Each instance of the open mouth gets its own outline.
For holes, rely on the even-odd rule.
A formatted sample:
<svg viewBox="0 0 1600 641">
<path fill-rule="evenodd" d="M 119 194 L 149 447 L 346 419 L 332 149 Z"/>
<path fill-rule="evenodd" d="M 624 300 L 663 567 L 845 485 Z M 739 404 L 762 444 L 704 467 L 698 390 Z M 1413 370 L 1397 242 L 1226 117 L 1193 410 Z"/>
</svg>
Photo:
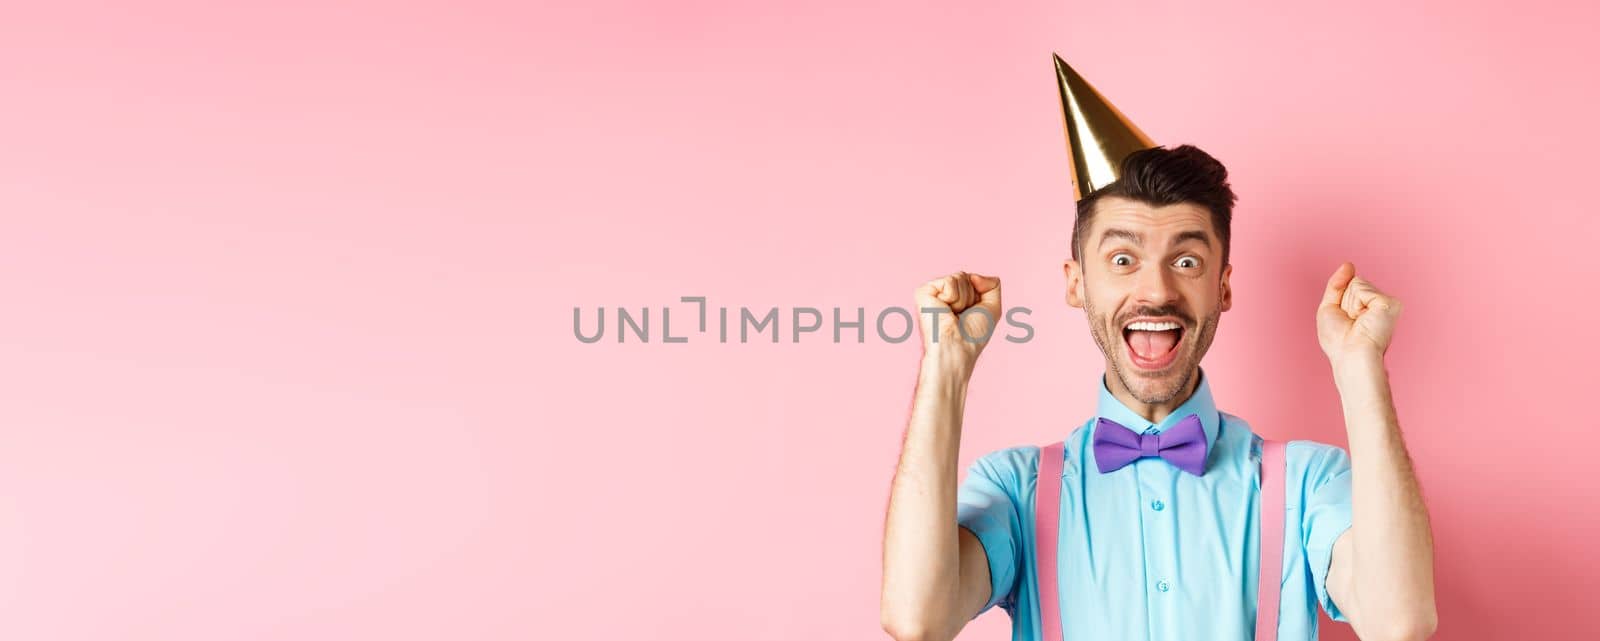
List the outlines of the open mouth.
<svg viewBox="0 0 1600 641">
<path fill-rule="evenodd" d="M 1130 361 L 1138 368 L 1148 370 L 1159 370 L 1171 365 L 1176 359 L 1185 329 L 1181 323 L 1168 319 L 1139 319 L 1126 324 L 1123 329 L 1124 342 L 1127 348 Z"/>
</svg>

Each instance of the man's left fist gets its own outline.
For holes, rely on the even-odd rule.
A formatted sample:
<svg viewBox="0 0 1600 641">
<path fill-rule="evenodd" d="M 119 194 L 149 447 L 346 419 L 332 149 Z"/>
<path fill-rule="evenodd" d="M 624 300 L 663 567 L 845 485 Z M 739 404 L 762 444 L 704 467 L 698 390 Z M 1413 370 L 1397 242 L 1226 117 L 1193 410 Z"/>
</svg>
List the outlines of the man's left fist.
<svg viewBox="0 0 1600 641">
<path fill-rule="evenodd" d="M 1364 353 L 1380 357 L 1385 353 L 1392 337 L 1396 321 L 1402 310 L 1401 301 L 1381 292 L 1369 282 L 1355 275 L 1355 266 L 1345 261 L 1330 278 L 1316 314 L 1318 338 L 1322 348 L 1333 366 L 1337 367 L 1347 357 Z"/>
</svg>

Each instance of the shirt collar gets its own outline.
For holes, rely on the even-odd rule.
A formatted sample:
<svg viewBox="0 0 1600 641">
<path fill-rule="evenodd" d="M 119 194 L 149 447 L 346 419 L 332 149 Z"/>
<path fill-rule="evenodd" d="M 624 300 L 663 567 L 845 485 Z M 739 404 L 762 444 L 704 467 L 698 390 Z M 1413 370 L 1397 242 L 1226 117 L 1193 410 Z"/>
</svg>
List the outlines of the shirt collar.
<svg viewBox="0 0 1600 641">
<path fill-rule="evenodd" d="M 1219 428 L 1219 415 L 1203 368 L 1197 367 L 1199 381 L 1190 397 L 1158 424 L 1153 424 L 1125 405 L 1110 392 L 1105 382 L 1105 373 L 1101 376 L 1096 418 L 1102 417 L 1112 420 L 1139 434 L 1154 426 L 1154 433 L 1162 433 L 1190 414 L 1199 415 L 1207 442 L 1207 452 L 1213 451 Z"/>
</svg>

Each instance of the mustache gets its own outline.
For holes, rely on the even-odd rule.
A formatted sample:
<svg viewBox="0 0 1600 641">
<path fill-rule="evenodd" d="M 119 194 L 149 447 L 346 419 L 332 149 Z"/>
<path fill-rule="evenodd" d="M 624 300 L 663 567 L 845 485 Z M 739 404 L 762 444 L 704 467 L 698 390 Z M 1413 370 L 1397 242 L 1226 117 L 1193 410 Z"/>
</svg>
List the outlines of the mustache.
<svg viewBox="0 0 1600 641">
<path fill-rule="evenodd" d="M 1117 327 L 1122 327 L 1126 325 L 1129 319 L 1146 316 L 1155 317 L 1161 317 L 1165 316 L 1177 318 L 1185 327 L 1191 327 L 1195 324 L 1191 316 L 1178 309 L 1171 307 L 1163 307 L 1157 308 L 1143 307 L 1135 310 L 1118 321 Z"/>
</svg>

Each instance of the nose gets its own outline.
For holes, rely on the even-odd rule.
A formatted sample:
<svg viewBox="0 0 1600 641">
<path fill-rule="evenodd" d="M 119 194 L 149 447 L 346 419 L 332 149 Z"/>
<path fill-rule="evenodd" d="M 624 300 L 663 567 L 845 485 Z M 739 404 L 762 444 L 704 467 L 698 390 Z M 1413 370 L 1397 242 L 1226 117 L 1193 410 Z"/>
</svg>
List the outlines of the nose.
<svg viewBox="0 0 1600 641">
<path fill-rule="evenodd" d="M 1158 265 L 1141 268 L 1137 276 L 1135 296 L 1138 303 L 1151 307 L 1163 307 L 1176 301 L 1177 289 L 1170 280 L 1171 274 L 1163 267 Z"/>
</svg>

